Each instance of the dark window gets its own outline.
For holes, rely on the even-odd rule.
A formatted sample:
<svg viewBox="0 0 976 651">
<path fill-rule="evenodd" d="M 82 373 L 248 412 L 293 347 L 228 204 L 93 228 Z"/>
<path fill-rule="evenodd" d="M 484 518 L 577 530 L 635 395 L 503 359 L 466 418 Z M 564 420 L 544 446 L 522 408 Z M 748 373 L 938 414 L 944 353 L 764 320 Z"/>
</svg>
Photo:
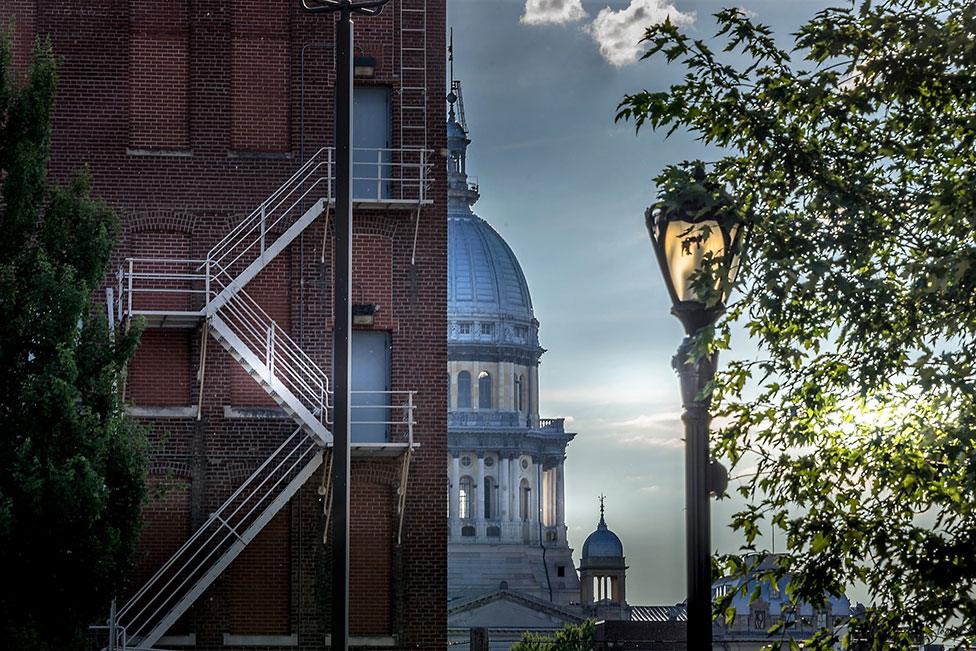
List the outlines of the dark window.
<svg viewBox="0 0 976 651">
<path fill-rule="evenodd" d="M 492 409 L 492 388 L 491 377 L 489 373 L 483 370 L 479 375 L 479 409 Z"/>
<path fill-rule="evenodd" d="M 496 517 L 495 510 L 496 489 L 497 487 L 492 477 L 485 477 L 483 482 L 484 488 L 484 519 L 491 519 Z"/>
<path fill-rule="evenodd" d="M 458 324 L 459 334 L 465 335 L 469 335 L 471 332 L 471 322 L 463 322 Z"/>
<path fill-rule="evenodd" d="M 565 577 L 565 565 L 557 565 L 557 577 Z"/>
<path fill-rule="evenodd" d="M 481 323 L 481 334 L 484 336 L 492 336 L 494 329 L 494 323 Z"/>
<path fill-rule="evenodd" d="M 457 384 L 458 389 L 457 406 L 460 409 L 471 409 L 471 377 L 469 372 L 465 371 L 461 371 L 458 375 Z"/>
</svg>

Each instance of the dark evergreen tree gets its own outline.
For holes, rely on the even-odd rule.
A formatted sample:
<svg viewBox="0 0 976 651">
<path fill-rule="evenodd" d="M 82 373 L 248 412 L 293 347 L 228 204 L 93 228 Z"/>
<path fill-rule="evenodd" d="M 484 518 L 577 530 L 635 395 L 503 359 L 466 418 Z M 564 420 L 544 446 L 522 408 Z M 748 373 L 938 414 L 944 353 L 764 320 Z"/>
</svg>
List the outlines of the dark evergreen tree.
<svg viewBox="0 0 976 651">
<path fill-rule="evenodd" d="M 12 67 L 9 41 L 0 37 L 0 438 L 0 649 L 61 651 L 82 648 L 89 624 L 103 620 L 128 568 L 138 534 L 140 509 L 144 497 L 145 437 L 126 417 L 119 393 L 125 366 L 133 353 L 139 333 L 133 331 L 110 336 L 103 308 L 92 302 L 105 277 L 119 223 L 107 207 L 90 198 L 88 180 L 83 175 L 66 188 L 49 187 L 47 177 L 51 124 L 57 77 L 55 59 L 49 45 L 36 46 L 26 79 L 17 79 Z"/>
</svg>

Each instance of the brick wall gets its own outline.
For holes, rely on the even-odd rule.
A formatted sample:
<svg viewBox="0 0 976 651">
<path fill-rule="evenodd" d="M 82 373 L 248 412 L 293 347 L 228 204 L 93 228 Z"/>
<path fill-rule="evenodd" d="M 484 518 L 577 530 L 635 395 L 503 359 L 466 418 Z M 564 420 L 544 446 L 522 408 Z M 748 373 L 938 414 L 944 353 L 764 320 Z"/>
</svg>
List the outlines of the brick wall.
<svg viewBox="0 0 976 651">
<path fill-rule="evenodd" d="M 293 172 L 305 156 L 332 141 L 334 63 L 330 47 L 335 23 L 326 16 L 301 13 L 297 2 L 139 2 L 132 0 L 14 2 L 17 52 L 36 35 L 49 36 L 62 63 L 53 131 L 51 179 L 63 183 L 81 166 L 92 170 L 94 193 L 118 211 L 125 229 L 113 263 L 135 255 L 205 257 L 211 246 Z M 362 208 L 355 214 L 355 283 L 362 296 L 382 307 L 375 327 L 391 332 L 393 389 L 417 390 L 418 449 L 411 465 L 402 545 L 395 544 L 398 458 L 353 461 L 353 632 L 396 636 L 400 648 L 442 648 L 446 643 L 446 521 L 443 515 L 446 442 L 446 189 L 438 158 L 432 205 L 420 211 L 415 268 L 411 269 L 416 211 Z M 300 649 L 322 649 L 328 632 L 331 544 L 324 542 L 319 472 L 218 582 L 196 601 L 181 625 L 196 635 L 197 649 L 224 649 L 222 634 L 297 633 Z M 184 494 L 171 493 L 165 508 L 180 510 L 178 517 L 160 517 L 151 502 L 147 509 L 148 530 L 140 550 L 146 567 L 165 557 L 225 499 L 296 426 L 289 418 L 226 418 L 225 407 L 265 399 L 250 376 L 244 378 L 255 394 L 244 395 L 240 367 L 210 338 L 204 376 L 202 418 L 148 418 L 155 468 L 178 468 L 187 481 Z M 322 368 L 331 367 L 332 239 L 320 218 L 248 290 Z M 172 332 L 149 332 L 127 379 L 130 399 L 145 406 L 197 401 L 201 336 L 200 327 Z M 421 130 L 405 131 L 401 143 L 398 104 L 398 5 L 422 6 L 422 0 L 397 0 L 379 16 L 356 21 L 357 50 L 377 58 L 377 77 L 364 82 L 392 87 L 394 146 L 420 144 Z M 429 83 L 428 146 L 438 153 L 444 145 L 444 0 L 427 0 Z M 251 578 L 260 576 L 270 588 L 263 595 Z M 409 53 L 411 66 L 422 62 L 424 53 Z"/>
<path fill-rule="evenodd" d="M 196 402 L 196 397 L 190 395 L 191 380 L 190 333 L 182 330 L 150 329 L 144 332 L 139 346 L 128 370 L 126 386 L 126 398 L 136 405 L 149 406 L 185 406 Z"/>
<path fill-rule="evenodd" d="M 225 596 L 227 607 L 227 628 L 235 634 L 267 634 L 288 635 L 292 633 L 291 616 L 291 555 L 290 508 L 286 505 L 245 549 L 225 573 L 221 580 L 221 591 Z"/>
<path fill-rule="evenodd" d="M 289 151 L 290 147 L 289 119 L 288 74 L 290 49 L 289 32 L 289 4 L 278 0 L 236 0 L 233 4 L 232 17 L 233 29 L 231 55 L 231 104 L 232 116 L 231 149 L 273 152 Z"/>
<path fill-rule="evenodd" d="M 131 0 L 129 10 L 129 143 L 134 148 L 181 150 L 189 145 L 188 109 L 189 39 L 188 0 L 171 0 L 164 2 L 149 0 Z"/>
</svg>

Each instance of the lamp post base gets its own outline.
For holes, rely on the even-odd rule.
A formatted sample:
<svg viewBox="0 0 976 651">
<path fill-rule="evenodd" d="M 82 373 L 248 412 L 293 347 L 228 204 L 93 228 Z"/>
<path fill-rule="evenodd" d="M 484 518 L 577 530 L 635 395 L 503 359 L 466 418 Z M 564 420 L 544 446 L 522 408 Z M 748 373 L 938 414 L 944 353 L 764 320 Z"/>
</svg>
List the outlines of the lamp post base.
<svg viewBox="0 0 976 651">
<path fill-rule="evenodd" d="M 691 338 L 684 338 L 673 361 L 673 367 L 679 375 L 685 412 L 682 416 L 686 434 L 686 542 L 687 566 L 686 570 L 688 597 L 687 602 L 687 641 L 689 650 L 710 650 L 712 643 L 710 512 L 709 494 L 711 486 L 710 456 L 709 449 L 710 397 L 702 393 L 714 375 L 716 358 L 694 361 L 689 361 L 688 356 L 691 346 Z"/>
</svg>

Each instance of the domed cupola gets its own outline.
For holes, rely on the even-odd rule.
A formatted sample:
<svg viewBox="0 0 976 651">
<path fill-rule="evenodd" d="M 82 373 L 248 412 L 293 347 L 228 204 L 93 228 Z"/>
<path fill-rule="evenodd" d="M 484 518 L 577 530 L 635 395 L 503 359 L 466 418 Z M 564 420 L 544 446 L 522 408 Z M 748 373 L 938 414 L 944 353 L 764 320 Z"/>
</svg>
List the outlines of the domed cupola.
<svg viewBox="0 0 976 651">
<path fill-rule="evenodd" d="M 583 545 L 580 564 L 581 602 L 583 606 L 596 609 L 596 614 L 600 614 L 608 608 L 626 609 L 626 567 L 622 543 L 617 535 L 608 528 L 604 515 L 604 504 L 605 496 L 600 496 L 600 519 L 596 530 L 587 537 Z"/>
<path fill-rule="evenodd" d="M 582 548 L 582 559 L 597 558 L 605 559 L 610 558 L 623 558 L 624 554 L 622 543 L 617 535 L 609 529 L 605 521 L 603 501 L 601 497 L 600 519 L 596 530 L 587 537 Z"/>
</svg>

